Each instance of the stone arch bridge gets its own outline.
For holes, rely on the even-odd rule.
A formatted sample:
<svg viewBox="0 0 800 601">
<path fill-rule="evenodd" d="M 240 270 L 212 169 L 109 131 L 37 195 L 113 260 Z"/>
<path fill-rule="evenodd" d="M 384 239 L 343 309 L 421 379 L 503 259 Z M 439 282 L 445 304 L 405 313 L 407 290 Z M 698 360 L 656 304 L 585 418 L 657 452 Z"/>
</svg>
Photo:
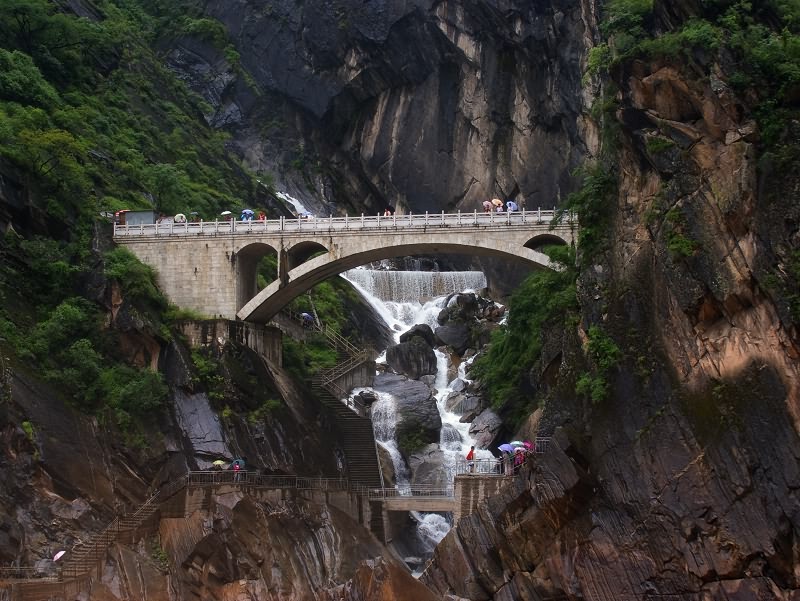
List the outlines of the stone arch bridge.
<svg viewBox="0 0 800 601">
<path fill-rule="evenodd" d="M 124 225 L 114 225 L 114 241 L 130 250 L 143 262 L 154 268 L 160 287 L 174 305 L 208 315 L 265 323 L 293 299 L 324 280 L 354 267 L 381 259 L 424 254 L 463 254 L 520 258 L 544 267 L 551 267 L 550 259 L 538 249 L 548 244 L 573 244 L 576 239 L 572 219 L 554 224 L 554 210 L 509 213 L 429 214 L 384 217 L 285 219 L 274 220 Z M 278 278 L 260 292 L 257 287 L 257 267 L 261 257 L 274 252 L 278 258 Z"/>
</svg>

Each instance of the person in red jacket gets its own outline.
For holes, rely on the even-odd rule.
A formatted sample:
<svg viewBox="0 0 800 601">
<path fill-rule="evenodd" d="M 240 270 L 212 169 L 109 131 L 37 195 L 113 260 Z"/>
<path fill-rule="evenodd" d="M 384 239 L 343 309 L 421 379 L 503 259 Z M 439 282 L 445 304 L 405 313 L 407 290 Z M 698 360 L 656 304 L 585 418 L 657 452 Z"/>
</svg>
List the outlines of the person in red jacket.
<svg viewBox="0 0 800 601">
<path fill-rule="evenodd" d="M 474 453 L 475 447 L 472 445 L 466 457 L 468 464 L 468 469 L 470 473 L 474 472 L 475 468 L 475 462 L 474 464 L 475 455 Z"/>
</svg>

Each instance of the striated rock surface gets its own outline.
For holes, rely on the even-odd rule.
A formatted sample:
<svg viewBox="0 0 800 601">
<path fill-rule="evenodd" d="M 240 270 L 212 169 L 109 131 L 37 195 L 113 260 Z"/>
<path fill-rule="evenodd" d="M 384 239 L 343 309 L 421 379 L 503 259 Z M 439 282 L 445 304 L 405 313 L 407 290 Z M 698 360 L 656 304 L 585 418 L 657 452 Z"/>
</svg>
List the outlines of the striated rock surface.
<svg viewBox="0 0 800 601">
<path fill-rule="evenodd" d="M 403 342 L 388 348 L 386 354 L 387 365 L 397 372 L 415 380 L 427 375 L 434 375 L 437 370 L 437 362 L 435 352 L 423 336 L 415 335 Z"/>
</svg>

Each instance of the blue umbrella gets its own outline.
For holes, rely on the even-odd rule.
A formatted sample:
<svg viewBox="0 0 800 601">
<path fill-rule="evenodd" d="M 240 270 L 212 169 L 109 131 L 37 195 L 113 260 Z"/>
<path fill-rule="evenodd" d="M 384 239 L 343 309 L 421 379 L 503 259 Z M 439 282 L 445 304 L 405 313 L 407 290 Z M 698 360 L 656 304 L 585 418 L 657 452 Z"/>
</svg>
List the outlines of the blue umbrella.
<svg viewBox="0 0 800 601">
<path fill-rule="evenodd" d="M 498 446 L 498 449 L 504 452 L 513 453 L 515 448 L 511 444 L 507 443 L 505 443 Z"/>
</svg>

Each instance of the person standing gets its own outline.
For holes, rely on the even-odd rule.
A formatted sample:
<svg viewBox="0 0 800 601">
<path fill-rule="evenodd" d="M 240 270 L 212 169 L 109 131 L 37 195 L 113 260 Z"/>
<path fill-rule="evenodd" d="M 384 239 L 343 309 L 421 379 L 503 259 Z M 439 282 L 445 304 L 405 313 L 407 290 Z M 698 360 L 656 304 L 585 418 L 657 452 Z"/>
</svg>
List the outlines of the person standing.
<svg viewBox="0 0 800 601">
<path fill-rule="evenodd" d="M 472 445 L 466 457 L 469 472 L 474 474 L 475 469 L 475 465 L 474 461 L 475 457 L 475 447 Z"/>
<path fill-rule="evenodd" d="M 508 212 L 515 212 L 519 210 L 517 203 L 515 202 L 511 199 L 509 199 L 506 204 L 506 208 Z"/>
</svg>

